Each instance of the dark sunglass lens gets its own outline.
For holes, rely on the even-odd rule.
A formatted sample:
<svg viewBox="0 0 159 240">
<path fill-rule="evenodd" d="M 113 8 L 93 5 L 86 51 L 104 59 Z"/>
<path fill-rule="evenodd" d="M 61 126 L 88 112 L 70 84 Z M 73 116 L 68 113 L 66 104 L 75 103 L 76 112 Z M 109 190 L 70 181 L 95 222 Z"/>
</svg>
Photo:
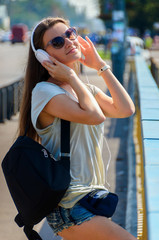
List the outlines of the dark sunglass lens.
<svg viewBox="0 0 159 240">
<path fill-rule="evenodd" d="M 57 37 L 53 39 L 51 43 L 54 48 L 58 49 L 63 47 L 64 46 L 64 42 L 65 42 L 63 37 Z"/>
<path fill-rule="evenodd" d="M 66 37 L 73 40 L 76 39 L 77 35 L 76 30 L 75 28 L 69 28 L 65 33 Z"/>
</svg>

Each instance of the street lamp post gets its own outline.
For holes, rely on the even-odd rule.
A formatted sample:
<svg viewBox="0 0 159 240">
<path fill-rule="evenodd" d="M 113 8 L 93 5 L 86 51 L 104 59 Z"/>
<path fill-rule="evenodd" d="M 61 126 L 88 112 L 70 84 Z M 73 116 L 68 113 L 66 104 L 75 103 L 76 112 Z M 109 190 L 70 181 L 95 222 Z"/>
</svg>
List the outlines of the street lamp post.
<svg viewBox="0 0 159 240">
<path fill-rule="evenodd" d="M 125 34 L 126 30 L 125 11 L 125 1 L 123 0 L 114 0 L 114 9 L 112 15 L 112 23 L 113 27 L 112 44 L 111 52 L 112 64 L 112 69 L 114 74 L 118 79 L 121 82 L 119 83 L 123 83 L 123 77 L 125 66 Z"/>
</svg>

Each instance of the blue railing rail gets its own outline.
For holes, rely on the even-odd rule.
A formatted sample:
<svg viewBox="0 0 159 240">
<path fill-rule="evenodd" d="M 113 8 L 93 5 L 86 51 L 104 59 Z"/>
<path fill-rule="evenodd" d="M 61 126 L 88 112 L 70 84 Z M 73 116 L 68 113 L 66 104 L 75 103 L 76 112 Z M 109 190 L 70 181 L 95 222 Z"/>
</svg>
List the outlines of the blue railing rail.
<svg viewBox="0 0 159 240">
<path fill-rule="evenodd" d="M 19 110 L 19 104 L 20 100 L 21 92 L 23 81 L 23 77 L 20 77 L 20 78 L 11 82 L 5 84 L 1 84 L 0 87 L 0 123 L 6 122 L 5 121 L 6 119 L 10 120 L 12 116 L 16 114 Z"/>
<path fill-rule="evenodd" d="M 151 71 L 152 75 L 154 78 L 159 88 L 159 58 L 155 59 L 157 58 L 151 58 Z"/>
<path fill-rule="evenodd" d="M 145 202 L 146 221 L 147 223 L 147 238 L 137 238 L 142 239 L 154 240 L 159 239 L 159 229 L 158 225 L 159 221 L 159 90 L 155 81 L 144 59 L 140 56 L 135 56 L 135 66 L 137 83 L 138 95 L 138 102 L 140 114 L 141 137 L 141 141 L 143 158 L 144 180 Z"/>
</svg>

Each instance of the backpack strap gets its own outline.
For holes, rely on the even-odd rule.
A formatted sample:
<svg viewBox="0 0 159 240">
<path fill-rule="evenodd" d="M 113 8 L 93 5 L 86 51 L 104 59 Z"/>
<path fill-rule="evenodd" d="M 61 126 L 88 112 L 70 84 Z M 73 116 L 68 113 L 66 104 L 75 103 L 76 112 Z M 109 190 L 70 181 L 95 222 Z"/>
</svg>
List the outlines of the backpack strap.
<svg viewBox="0 0 159 240">
<path fill-rule="evenodd" d="M 64 157 L 70 157 L 70 122 L 65 120 L 61 119 L 61 143 L 60 141 L 61 145 L 61 156 Z M 25 129 L 24 137 L 25 136 L 26 136 L 28 129 L 28 124 Z"/>
<path fill-rule="evenodd" d="M 33 231 L 33 226 L 31 226 L 25 225 L 23 230 L 29 240 L 42 240 L 42 239 L 38 233 L 34 230 Z"/>
<path fill-rule="evenodd" d="M 42 239 L 38 233 L 34 230 L 33 231 L 33 226 L 31 225 L 25 225 L 22 219 L 20 214 L 17 214 L 15 218 L 15 221 L 19 227 L 23 227 L 24 226 L 23 230 L 28 239 L 29 240 L 42 240 Z"/>
<path fill-rule="evenodd" d="M 61 119 L 61 156 L 59 157 L 70 159 L 70 122 L 65 120 Z"/>
<path fill-rule="evenodd" d="M 20 214 L 18 213 L 15 218 L 14 220 L 17 224 L 19 227 L 23 227 L 24 225 L 24 223 Z"/>
</svg>

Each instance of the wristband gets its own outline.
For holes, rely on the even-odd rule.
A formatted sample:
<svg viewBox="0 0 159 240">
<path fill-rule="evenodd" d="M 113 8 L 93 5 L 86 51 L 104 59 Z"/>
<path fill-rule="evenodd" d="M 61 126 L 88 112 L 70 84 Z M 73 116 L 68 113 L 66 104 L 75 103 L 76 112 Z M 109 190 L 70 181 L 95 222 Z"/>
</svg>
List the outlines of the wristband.
<svg viewBox="0 0 159 240">
<path fill-rule="evenodd" d="M 100 70 L 96 73 L 100 76 L 102 72 L 108 70 L 106 69 L 110 69 L 112 68 L 108 65 L 104 65 L 101 69 L 100 67 Z"/>
</svg>

